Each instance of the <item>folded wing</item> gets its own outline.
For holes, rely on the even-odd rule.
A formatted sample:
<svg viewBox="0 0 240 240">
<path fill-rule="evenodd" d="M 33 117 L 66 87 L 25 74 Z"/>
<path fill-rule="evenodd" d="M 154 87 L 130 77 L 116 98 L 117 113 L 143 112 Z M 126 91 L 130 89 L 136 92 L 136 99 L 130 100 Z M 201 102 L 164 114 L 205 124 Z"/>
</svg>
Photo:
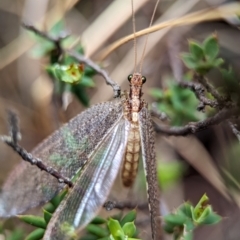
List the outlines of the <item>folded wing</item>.
<svg viewBox="0 0 240 240">
<path fill-rule="evenodd" d="M 95 150 L 112 128 L 115 123 L 122 117 L 122 107 L 121 103 L 118 99 L 117 101 L 109 102 L 98 104 L 90 108 L 78 115 L 61 128 L 55 132 L 35 148 L 32 152 L 34 156 L 39 158 L 47 165 L 53 167 L 64 176 L 71 179 L 88 161 L 89 157 Z M 28 163 L 22 161 L 12 172 L 1 189 L 0 198 L 0 217 L 6 217 L 18 214 L 26 210 L 45 202 L 49 200 L 59 192 L 63 188 L 64 184 L 60 184 L 56 179 L 47 173 L 39 170 L 36 166 L 33 166 Z"/>
<path fill-rule="evenodd" d="M 89 161 L 76 182 L 73 188 L 69 193 L 67 197 L 60 205 L 54 214 L 48 226 L 44 239 L 47 240 L 61 239 L 62 240 L 74 238 L 74 235 L 88 224 L 98 212 L 105 202 L 120 168 L 124 153 L 127 141 L 127 136 L 129 129 L 129 122 L 123 118 L 118 121 L 98 147 L 91 155 Z"/>
<path fill-rule="evenodd" d="M 151 216 L 152 238 L 155 240 L 161 239 L 161 232 L 160 209 L 160 199 L 159 190 L 157 182 L 157 174 L 156 157 L 154 144 L 155 140 L 154 132 L 151 118 L 150 114 L 147 108 L 143 107 L 139 114 L 139 121 L 141 141 L 142 156 L 145 173 L 147 181 L 147 187 L 148 197 L 149 211 Z"/>
</svg>

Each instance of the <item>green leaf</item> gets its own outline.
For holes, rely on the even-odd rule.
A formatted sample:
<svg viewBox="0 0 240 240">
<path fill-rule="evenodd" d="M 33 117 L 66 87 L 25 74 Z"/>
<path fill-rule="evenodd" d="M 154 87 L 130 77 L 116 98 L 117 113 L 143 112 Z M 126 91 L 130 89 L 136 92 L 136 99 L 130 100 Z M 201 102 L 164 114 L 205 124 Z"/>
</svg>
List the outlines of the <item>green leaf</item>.
<svg viewBox="0 0 240 240">
<path fill-rule="evenodd" d="M 201 63 L 197 64 L 196 69 L 195 68 L 196 72 L 198 72 L 199 74 L 203 74 L 201 75 L 205 74 L 215 67 L 213 63 L 211 62 L 199 62 Z"/>
<path fill-rule="evenodd" d="M 221 69 L 221 72 L 223 76 L 224 81 L 223 82 L 223 88 L 224 92 L 228 94 L 234 92 L 235 92 L 239 95 L 240 86 L 239 85 L 238 78 L 233 71 L 231 67 L 228 69 Z"/>
<path fill-rule="evenodd" d="M 131 211 L 124 216 L 120 222 L 121 227 L 122 226 L 128 222 L 132 222 L 135 221 L 136 217 L 136 210 L 135 209 Z"/>
<path fill-rule="evenodd" d="M 236 77 L 234 72 L 233 71 L 231 67 L 228 68 L 230 69 L 221 69 L 221 72 L 223 76 L 224 80 L 229 81 L 234 81 L 232 82 L 236 81 Z"/>
<path fill-rule="evenodd" d="M 118 212 L 120 213 L 115 214 L 110 218 L 112 218 L 119 221 L 120 222 L 123 217 L 123 213 L 122 212 Z"/>
<path fill-rule="evenodd" d="M 208 38 L 204 40 L 203 45 L 205 56 L 208 58 L 206 59 L 212 60 L 217 57 L 218 53 L 219 53 L 219 49 L 217 36 L 218 35 L 214 34 L 208 37 Z"/>
<path fill-rule="evenodd" d="M 184 53 L 180 55 L 182 56 L 181 57 L 185 65 L 190 69 L 195 69 L 197 67 L 197 63 L 193 55 L 189 53 Z"/>
<path fill-rule="evenodd" d="M 62 64 L 67 65 L 73 64 L 73 63 L 77 64 L 79 62 L 74 58 L 70 56 L 66 55 L 65 56 L 63 59 Z"/>
<path fill-rule="evenodd" d="M 99 240 L 111 240 L 112 238 L 108 236 L 109 237 L 106 237 L 98 239 Z M 88 238 L 84 239 L 81 238 L 80 240 L 92 240 Z M 93 240 L 97 240 L 95 239 L 97 238 L 93 239 Z"/>
<path fill-rule="evenodd" d="M 117 240 L 124 240 L 125 236 L 124 235 L 123 229 L 121 227 L 120 223 L 118 221 L 111 218 L 110 218 L 108 222 L 108 227 L 110 231 L 113 238 Z"/>
<path fill-rule="evenodd" d="M 205 209 L 208 205 L 209 198 L 208 197 L 205 193 L 201 198 L 196 206 L 193 210 L 192 213 L 194 221 L 196 221 L 197 222 L 200 217 Z"/>
<path fill-rule="evenodd" d="M 107 237 L 101 238 L 97 238 L 96 236 L 89 233 L 87 234 L 86 234 L 79 239 L 80 240 L 111 240 L 109 236 Z"/>
<path fill-rule="evenodd" d="M 28 235 L 25 239 L 26 240 L 39 240 L 43 238 L 45 231 L 45 229 L 44 229 L 39 228 L 35 230 Z"/>
<path fill-rule="evenodd" d="M 49 65 L 45 67 L 45 70 L 50 77 L 53 78 L 55 77 L 55 73 L 54 68 L 50 65 Z"/>
<path fill-rule="evenodd" d="M 158 164 L 158 172 L 157 170 L 158 175 L 158 179 L 163 189 L 169 187 L 169 185 L 173 184 L 179 180 L 183 174 L 185 169 L 183 164 L 179 162 L 175 161 L 176 162 L 163 162 L 160 164 Z"/>
<path fill-rule="evenodd" d="M 95 84 L 92 78 L 87 76 L 84 74 L 82 78 L 80 83 L 82 86 L 89 87 L 95 87 Z"/>
<path fill-rule="evenodd" d="M 65 24 L 63 20 L 59 20 L 61 21 L 56 22 L 52 28 L 51 28 L 50 32 L 53 37 L 58 37 L 61 32 L 65 29 Z"/>
<path fill-rule="evenodd" d="M 205 207 L 203 211 L 202 210 L 201 214 L 196 221 L 198 224 L 201 224 L 203 220 L 207 218 L 211 211 L 211 206 L 206 206 L 208 207 Z"/>
<path fill-rule="evenodd" d="M 21 240 L 23 239 L 25 234 L 24 233 L 22 229 L 15 229 L 15 230 L 7 235 L 6 240 Z"/>
<path fill-rule="evenodd" d="M 84 55 L 85 53 L 84 47 L 80 44 L 78 44 L 75 48 L 76 50 L 79 54 Z M 89 66 L 89 68 L 90 68 L 90 67 Z"/>
<path fill-rule="evenodd" d="M 94 218 L 91 222 L 93 224 L 103 224 L 107 222 L 105 219 L 98 216 Z"/>
<path fill-rule="evenodd" d="M 97 225 L 93 224 L 88 224 L 86 228 L 86 229 L 89 233 L 93 234 L 99 238 L 100 237 L 105 237 L 110 234 L 109 233 L 106 229 L 105 229 Z"/>
<path fill-rule="evenodd" d="M 114 233 L 118 231 L 122 231 L 122 228 L 119 222 L 120 221 L 118 221 L 114 219 L 110 218 L 108 222 L 108 227 L 110 231 L 112 234 L 113 236 L 114 234 Z"/>
<path fill-rule="evenodd" d="M 57 196 L 55 196 L 50 202 L 56 207 L 58 207 L 60 203 L 64 198 L 68 191 L 68 188 L 63 189 Z"/>
<path fill-rule="evenodd" d="M 46 223 L 44 219 L 44 218 L 38 216 L 30 215 L 18 215 L 17 217 L 21 220 L 27 223 L 36 227 L 42 228 L 45 229 L 47 224 Z"/>
<path fill-rule="evenodd" d="M 218 59 L 214 60 L 213 65 L 216 67 L 220 67 L 224 62 L 225 61 L 221 58 L 216 58 Z"/>
<path fill-rule="evenodd" d="M 75 85 L 73 86 L 71 91 L 73 92 L 84 106 L 88 106 L 89 104 L 89 97 L 84 86 L 82 86 L 79 84 L 77 85 Z"/>
<path fill-rule="evenodd" d="M 184 226 L 185 230 L 189 232 L 193 231 L 196 227 L 192 219 L 187 219 L 185 222 Z"/>
<path fill-rule="evenodd" d="M 30 52 L 31 57 L 37 59 L 44 57 L 48 54 L 50 53 L 50 51 L 54 49 L 54 45 L 53 43 L 49 41 L 41 40 L 41 42 L 32 48 Z"/>
<path fill-rule="evenodd" d="M 211 211 L 207 217 L 201 221 L 201 223 L 206 225 L 215 224 L 219 223 L 221 220 L 222 219 L 221 216 L 220 216 L 212 211 Z"/>
<path fill-rule="evenodd" d="M 186 202 L 187 203 L 182 204 L 178 209 L 177 213 L 182 214 L 183 214 L 189 218 L 192 218 L 192 214 L 191 207 L 192 207 L 190 203 Z"/>
<path fill-rule="evenodd" d="M 167 233 L 172 234 L 176 228 L 176 225 L 171 223 L 165 223 L 163 227 L 164 231 Z"/>
<path fill-rule="evenodd" d="M 204 52 L 202 46 L 198 43 L 195 41 L 189 41 L 189 48 L 190 52 L 196 61 L 198 61 L 202 60 L 204 56 Z"/>
<path fill-rule="evenodd" d="M 200 224 L 214 224 L 218 223 L 221 219 L 221 217 L 215 213 L 213 211 L 211 206 L 207 206 L 209 207 L 206 207 L 200 217 L 198 218 L 197 223 Z"/>
<path fill-rule="evenodd" d="M 129 237 L 131 237 L 135 234 L 136 230 L 136 226 L 135 226 L 134 222 L 128 222 L 124 224 L 123 228 L 122 228 L 125 235 Z"/>
<path fill-rule="evenodd" d="M 158 88 L 152 88 L 149 90 L 149 94 L 154 98 L 158 100 L 161 100 L 164 96 L 164 94 L 162 90 Z"/>
<path fill-rule="evenodd" d="M 52 216 L 52 214 L 44 209 L 43 208 L 44 218 L 45 222 L 48 223 L 49 223 L 50 220 Z"/>
<path fill-rule="evenodd" d="M 176 84 L 177 83 L 170 80 L 172 79 L 167 79 L 167 88 L 163 93 L 163 98 L 157 102 L 157 107 L 160 112 L 164 112 L 171 120 L 171 125 L 178 126 L 180 126 L 189 122 L 190 121 L 197 121 L 204 118 L 204 114 L 197 111 L 198 101 L 196 97 L 192 91 L 188 89 L 184 89 L 180 87 Z"/>
<path fill-rule="evenodd" d="M 85 75 L 89 77 L 94 77 L 92 76 L 96 75 L 96 71 L 92 68 L 88 66 L 85 66 L 84 71 Z"/>
<path fill-rule="evenodd" d="M 53 204 L 49 202 L 50 203 L 45 204 L 43 208 L 44 210 L 50 213 L 53 213 L 54 212 L 56 208 Z"/>
<path fill-rule="evenodd" d="M 75 43 L 76 39 L 76 37 L 72 36 L 68 36 L 68 37 L 62 40 L 61 45 L 64 49 L 68 49 L 70 47 L 71 49 L 72 44 Z"/>
<path fill-rule="evenodd" d="M 186 217 L 184 215 L 174 214 L 169 214 L 163 217 L 163 218 L 166 224 L 167 223 L 174 224 L 178 226 L 183 225 L 186 220 Z"/>
</svg>

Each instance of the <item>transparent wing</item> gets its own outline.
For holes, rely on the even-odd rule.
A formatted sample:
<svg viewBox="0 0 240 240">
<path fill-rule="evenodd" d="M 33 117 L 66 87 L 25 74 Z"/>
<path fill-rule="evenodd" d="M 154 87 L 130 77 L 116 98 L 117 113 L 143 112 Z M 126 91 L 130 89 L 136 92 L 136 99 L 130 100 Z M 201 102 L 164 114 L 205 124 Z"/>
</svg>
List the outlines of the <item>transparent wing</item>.
<svg viewBox="0 0 240 240">
<path fill-rule="evenodd" d="M 140 133 L 141 139 L 141 144 L 143 164 L 144 166 L 147 183 L 148 201 L 149 207 L 149 211 L 151 216 L 152 238 L 155 240 L 161 239 L 161 232 L 160 209 L 160 197 L 159 190 L 157 182 L 157 174 L 156 157 L 154 144 L 155 138 L 150 114 L 147 108 L 143 107 L 139 114 Z"/>
<path fill-rule="evenodd" d="M 129 128 L 129 122 L 124 119 L 119 121 L 109 134 L 90 157 L 90 160 L 76 182 L 73 188 L 66 198 L 57 209 L 48 225 L 44 238 L 50 240 L 59 239 L 63 240 L 72 238 L 76 231 L 79 231 L 91 221 L 106 200 L 109 193 L 120 168 L 127 140 L 127 135 Z"/>
<path fill-rule="evenodd" d="M 58 170 L 63 175 L 71 179 L 79 169 L 81 169 L 88 160 L 91 153 L 95 150 L 102 140 L 108 133 L 112 127 L 122 116 L 122 108 L 121 101 L 115 101 L 99 104 L 94 106 L 78 115 L 65 125 L 37 146 L 32 152 L 33 155 L 43 160 L 46 165 L 51 166 Z M 22 161 L 13 171 L 8 178 L 5 183 L 0 194 L 0 217 L 5 217 L 18 214 L 28 209 L 50 200 L 64 185 L 59 183 L 56 179 L 45 172 L 39 170 L 36 166 L 32 166 L 28 163 Z"/>
</svg>

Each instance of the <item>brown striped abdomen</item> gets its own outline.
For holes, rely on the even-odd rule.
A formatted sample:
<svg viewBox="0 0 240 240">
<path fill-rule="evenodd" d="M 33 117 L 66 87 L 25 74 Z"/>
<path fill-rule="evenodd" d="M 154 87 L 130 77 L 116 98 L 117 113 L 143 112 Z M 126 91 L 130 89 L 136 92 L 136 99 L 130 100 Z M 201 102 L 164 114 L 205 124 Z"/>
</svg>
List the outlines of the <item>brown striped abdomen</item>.
<svg viewBox="0 0 240 240">
<path fill-rule="evenodd" d="M 139 161 L 140 147 L 140 138 L 139 127 L 137 123 L 132 123 L 131 126 L 128 137 L 127 144 L 124 157 L 124 160 L 122 172 L 122 181 L 124 186 L 129 187 L 132 185 L 135 179 L 137 173 Z"/>
</svg>

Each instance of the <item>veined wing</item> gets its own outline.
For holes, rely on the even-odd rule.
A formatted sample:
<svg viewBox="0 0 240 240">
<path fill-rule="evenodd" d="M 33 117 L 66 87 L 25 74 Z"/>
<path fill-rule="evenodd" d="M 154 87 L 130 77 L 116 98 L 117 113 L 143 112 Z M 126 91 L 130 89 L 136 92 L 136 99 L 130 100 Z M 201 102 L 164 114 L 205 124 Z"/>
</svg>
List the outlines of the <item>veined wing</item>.
<svg viewBox="0 0 240 240">
<path fill-rule="evenodd" d="M 109 193 L 120 168 L 127 141 L 127 137 L 130 123 L 123 118 L 118 121 L 112 130 L 90 157 L 89 161 L 67 197 L 60 205 L 57 209 L 48 225 L 48 227 L 43 240 L 50 240 L 59 239 L 63 240 L 68 239 L 72 239 L 76 233 L 76 230 L 79 231 L 91 221 L 106 200 Z"/>
<path fill-rule="evenodd" d="M 148 197 L 149 211 L 151 216 L 152 238 L 155 240 L 161 239 L 161 232 L 160 209 L 160 198 L 159 191 L 157 183 L 157 174 L 156 157 L 154 143 L 154 132 L 151 117 L 149 112 L 147 108 L 143 107 L 139 113 L 139 121 L 141 141 L 142 156 L 145 173 L 147 181 L 147 187 Z"/>
<path fill-rule="evenodd" d="M 81 169 L 88 160 L 89 157 L 104 137 L 108 134 L 112 127 L 122 116 L 122 109 L 121 100 L 98 104 L 90 108 L 78 115 L 61 128 L 55 132 L 49 137 L 37 146 L 32 152 L 33 156 L 40 158 L 47 165 L 53 167 L 64 176 L 71 179 L 79 169 Z M 36 166 L 33 166 L 28 163 L 22 161 L 13 171 L 5 182 L 0 195 L 0 217 L 5 217 L 18 214 L 28 209 L 50 200 L 64 185 L 59 183 L 58 180 L 51 176 L 47 173 L 39 170 Z"/>
</svg>

